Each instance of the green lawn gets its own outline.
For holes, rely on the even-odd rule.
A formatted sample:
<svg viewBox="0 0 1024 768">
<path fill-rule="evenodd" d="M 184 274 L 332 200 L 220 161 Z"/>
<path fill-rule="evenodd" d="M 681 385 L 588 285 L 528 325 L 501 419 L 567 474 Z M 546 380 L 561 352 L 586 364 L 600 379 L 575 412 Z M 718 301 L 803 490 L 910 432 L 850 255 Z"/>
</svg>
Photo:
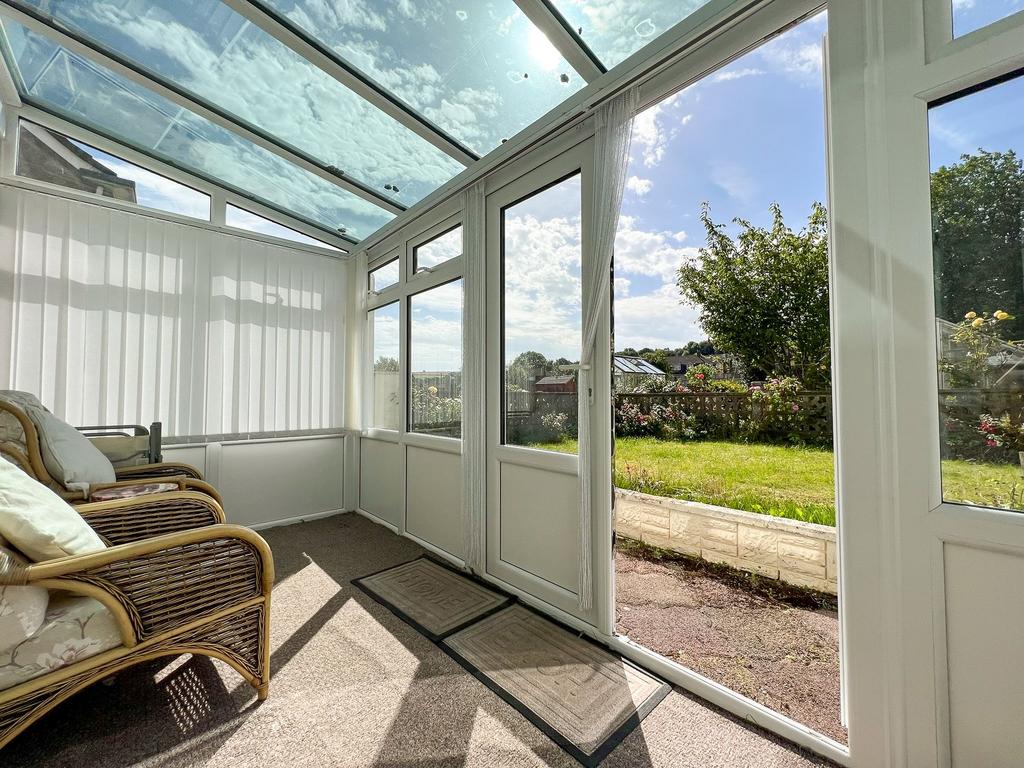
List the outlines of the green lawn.
<svg viewBox="0 0 1024 768">
<path fill-rule="evenodd" d="M 714 441 L 661 441 L 650 438 L 619 438 L 616 445 L 615 484 L 622 488 L 829 525 L 835 522 L 833 454 L 827 449 Z M 944 492 L 947 500 L 968 501 L 983 505 L 1020 507 L 1024 486 L 1019 466 L 1013 465 L 977 463 L 962 461 L 943 461 Z M 575 440 L 559 443 L 534 446 L 564 452 L 577 452 Z"/>
</svg>

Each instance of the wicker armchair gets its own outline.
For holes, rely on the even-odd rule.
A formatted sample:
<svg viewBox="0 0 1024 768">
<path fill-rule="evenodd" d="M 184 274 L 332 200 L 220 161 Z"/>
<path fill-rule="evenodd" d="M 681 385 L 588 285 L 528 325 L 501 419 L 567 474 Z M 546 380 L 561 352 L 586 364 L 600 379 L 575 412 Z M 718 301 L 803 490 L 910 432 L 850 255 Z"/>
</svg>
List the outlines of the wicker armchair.
<svg viewBox="0 0 1024 768">
<path fill-rule="evenodd" d="M 228 663 L 256 689 L 259 700 L 266 699 L 270 681 L 268 624 L 274 571 L 271 551 L 263 539 L 248 528 L 223 524 L 223 513 L 213 500 L 201 493 L 183 492 L 152 497 L 76 507 L 96 531 L 114 546 L 99 552 L 22 566 L 0 555 L 0 585 L 31 585 L 96 599 L 111 613 L 122 644 L 0 691 L 0 748 L 52 708 L 85 687 L 130 666 L 156 658 L 191 653 L 213 657 Z"/>
<path fill-rule="evenodd" d="M 0 454 L 71 503 L 78 504 L 88 501 L 86 492 L 67 488 L 48 471 L 43 459 L 38 430 L 28 414 L 16 403 L 0 397 Z M 177 463 L 159 463 L 115 468 L 116 483 L 95 484 L 89 492 L 108 490 L 153 482 L 172 483 L 178 486 L 178 490 L 192 490 L 206 493 L 222 505 L 223 501 L 214 487 L 203 480 L 200 472 L 190 465 Z"/>
</svg>

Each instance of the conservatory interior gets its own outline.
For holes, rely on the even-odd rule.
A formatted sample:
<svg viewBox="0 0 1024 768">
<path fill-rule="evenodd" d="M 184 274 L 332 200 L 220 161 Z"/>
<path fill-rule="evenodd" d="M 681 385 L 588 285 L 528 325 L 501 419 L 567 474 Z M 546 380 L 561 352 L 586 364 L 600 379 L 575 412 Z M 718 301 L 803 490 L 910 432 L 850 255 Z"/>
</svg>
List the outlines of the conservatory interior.
<svg viewBox="0 0 1024 768">
<path fill-rule="evenodd" d="M 8 766 L 1019 766 L 1024 750 L 1021 645 L 1024 620 L 1024 0 L 415 0 L 0 0 L 0 762 Z"/>
</svg>

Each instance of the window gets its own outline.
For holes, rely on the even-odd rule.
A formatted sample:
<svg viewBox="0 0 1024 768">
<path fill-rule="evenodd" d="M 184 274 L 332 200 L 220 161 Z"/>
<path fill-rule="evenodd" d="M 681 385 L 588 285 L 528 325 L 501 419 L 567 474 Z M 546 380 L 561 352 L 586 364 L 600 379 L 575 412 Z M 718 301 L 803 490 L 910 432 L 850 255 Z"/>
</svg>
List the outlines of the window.
<svg viewBox="0 0 1024 768">
<path fill-rule="evenodd" d="M 569 25 L 601 60 L 606 67 L 611 68 L 691 14 L 706 4 L 709 0 L 638 0 L 624 5 L 616 0 L 555 0 L 554 5 L 563 16 Z"/>
<path fill-rule="evenodd" d="M 943 500 L 1019 510 L 1024 508 L 1021 473 L 1024 432 L 1024 209 L 1024 120 L 1017 106 L 1024 100 L 1024 77 L 1017 78 L 930 108 L 931 196 Z"/>
<path fill-rule="evenodd" d="M 462 228 L 460 224 L 453 229 L 415 248 L 413 252 L 414 272 L 428 271 L 461 255 L 463 249 Z"/>
<path fill-rule="evenodd" d="M 227 203 L 225 222 L 227 226 L 276 237 L 304 244 L 340 251 L 340 249 L 244 209 L 235 206 Z"/>
<path fill-rule="evenodd" d="M 395 285 L 400 281 L 400 263 L 399 259 L 396 255 L 395 258 L 381 266 L 370 271 L 368 275 L 368 286 L 370 291 L 378 293 Z"/>
<path fill-rule="evenodd" d="M 409 431 L 455 438 L 461 437 L 462 330 L 462 280 L 458 279 L 410 297 L 409 312 Z"/>
<path fill-rule="evenodd" d="M 576 371 L 569 366 L 579 363 L 582 339 L 581 272 L 581 179 L 578 173 L 503 210 L 503 303 L 502 336 L 504 367 L 504 443 L 574 453 L 577 418 Z"/>
<path fill-rule="evenodd" d="M 19 132 L 17 174 L 24 177 L 172 213 L 208 220 L 210 216 L 210 196 L 192 188 L 35 123 L 22 120 Z"/>
<path fill-rule="evenodd" d="M 369 426 L 383 429 L 396 430 L 400 429 L 399 384 L 400 307 L 397 301 L 370 311 L 367 329 L 370 335 L 369 346 L 372 352 L 372 377 L 371 392 L 372 414 Z"/>
<path fill-rule="evenodd" d="M 952 4 L 953 30 L 953 37 L 959 37 L 999 21 L 1017 12 L 1024 10 L 1024 0 L 951 0 Z"/>
</svg>

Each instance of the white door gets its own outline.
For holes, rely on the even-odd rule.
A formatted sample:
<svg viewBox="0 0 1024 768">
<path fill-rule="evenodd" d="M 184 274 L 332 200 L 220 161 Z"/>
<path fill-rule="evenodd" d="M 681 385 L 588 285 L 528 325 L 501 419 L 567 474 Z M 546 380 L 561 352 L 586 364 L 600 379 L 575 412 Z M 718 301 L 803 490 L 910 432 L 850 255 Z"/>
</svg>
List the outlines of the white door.
<svg viewBox="0 0 1024 768">
<path fill-rule="evenodd" d="M 588 395 L 575 390 L 581 351 L 583 286 L 581 264 L 588 247 L 589 180 L 592 164 L 592 142 L 587 140 L 517 178 L 500 180 L 487 197 L 487 357 L 488 449 L 487 573 L 569 614 L 592 622 L 594 611 L 580 612 L 577 607 L 580 541 L 578 455 L 575 438 L 579 398 Z"/>
<path fill-rule="evenodd" d="M 856 0 L 831 6 L 833 35 L 830 41 L 833 187 L 841 499 L 843 503 L 844 605 L 848 643 L 851 753 L 872 765 L 1019 766 L 1024 760 L 1024 667 L 1019 663 L 1024 641 L 1024 481 L 1016 454 L 1024 411 L 1024 252 L 1022 248 L 1024 121 L 1024 15 L 1020 3 Z"/>
</svg>

